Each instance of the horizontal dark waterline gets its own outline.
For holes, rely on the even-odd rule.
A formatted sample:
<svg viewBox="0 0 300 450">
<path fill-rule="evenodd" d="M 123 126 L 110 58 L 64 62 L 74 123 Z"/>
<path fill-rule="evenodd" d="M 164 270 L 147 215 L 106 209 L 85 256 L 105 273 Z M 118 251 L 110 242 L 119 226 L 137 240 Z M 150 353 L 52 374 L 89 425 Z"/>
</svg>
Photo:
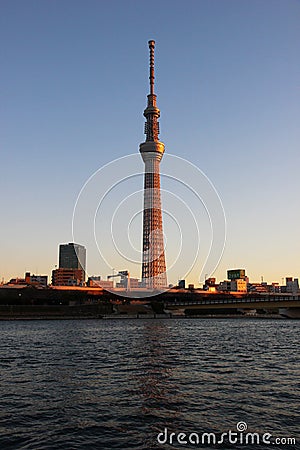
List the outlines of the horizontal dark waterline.
<svg viewBox="0 0 300 450">
<path fill-rule="evenodd" d="M 202 319 L 206 320 L 213 319 L 230 319 L 257 320 L 296 320 L 290 318 L 279 316 L 281 315 L 259 315 L 255 316 L 235 315 L 225 315 L 205 316 L 205 315 L 189 317 L 184 316 L 162 317 L 153 316 L 149 314 L 150 315 L 126 316 L 121 317 L 116 315 L 116 316 L 103 317 L 93 316 L 89 317 L 85 316 L 66 316 L 62 317 L 50 316 L 14 316 L 0 317 L 0 321 L 9 321 L 52 320 L 60 321 L 63 320 L 118 320 L 126 320 L 124 321 L 133 320 L 179 320 L 197 320 Z"/>
</svg>

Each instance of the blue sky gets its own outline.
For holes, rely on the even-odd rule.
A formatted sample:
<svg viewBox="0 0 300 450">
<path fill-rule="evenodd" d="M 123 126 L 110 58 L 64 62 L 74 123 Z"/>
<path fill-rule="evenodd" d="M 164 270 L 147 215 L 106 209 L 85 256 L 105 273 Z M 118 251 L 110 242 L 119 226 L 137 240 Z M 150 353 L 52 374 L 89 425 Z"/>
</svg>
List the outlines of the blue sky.
<svg viewBox="0 0 300 450">
<path fill-rule="evenodd" d="M 252 281 L 280 281 L 285 276 L 300 276 L 299 203 L 300 179 L 299 175 L 300 111 L 300 2 L 296 0 L 241 0 L 133 1 L 1 0 L 1 9 L 1 124 L 1 179 L 0 278 L 8 279 L 13 276 L 22 276 L 25 270 L 48 275 L 57 263 L 58 244 L 72 241 L 72 213 L 77 196 L 85 181 L 99 168 L 113 160 L 137 152 L 143 140 L 144 111 L 148 89 L 148 39 L 156 39 L 156 91 L 161 112 L 161 140 L 166 144 L 166 152 L 190 160 L 207 175 L 216 188 L 223 202 L 228 226 L 225 252 L 215 275 L 219 280 L 224 279 L 228 268 L 245 268 Z M 89 267 L 89 272 L 97 274 L 98 267 Z M 198 282 L 196 273 L 189 282 Z"/>
</svg>

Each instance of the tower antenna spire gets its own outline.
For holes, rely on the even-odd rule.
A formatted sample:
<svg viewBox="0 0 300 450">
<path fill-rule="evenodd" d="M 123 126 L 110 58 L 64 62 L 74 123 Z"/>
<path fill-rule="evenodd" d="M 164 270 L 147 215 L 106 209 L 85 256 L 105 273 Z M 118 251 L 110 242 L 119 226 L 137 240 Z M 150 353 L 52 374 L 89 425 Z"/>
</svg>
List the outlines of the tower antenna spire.
<svg viewBox="0 0 300 450">
<path fill-rule="evenodd" d="M 154 93 L 154 82 L 155 78 L 154 73 L 154 57 L 155 41 L 153 40 L 149 40 L 148 42 L 150 53 L 150 74 L 149 78 L 150 82 L 150 94 L 153 95 Z"/>
<path fill-rule="evenodd" d="M 156 103 L 156 95 L 154 92 L 154 81 L 155 77 L 154 72 L 154 56 L 155 40 L 149 40 L 148 44 L 150 52 L 150 72 L 149 76 L 150 84 L 150 92 L 147 96 L 148 100 L 147 107 L 144 111 L 144 115 L 146 119 L 145 130 L 146 137 L 146 141 L 152 141 L 159 142 L 159 124 L 158 120 L 160 116 L 160 111 Z"/>
</svg>

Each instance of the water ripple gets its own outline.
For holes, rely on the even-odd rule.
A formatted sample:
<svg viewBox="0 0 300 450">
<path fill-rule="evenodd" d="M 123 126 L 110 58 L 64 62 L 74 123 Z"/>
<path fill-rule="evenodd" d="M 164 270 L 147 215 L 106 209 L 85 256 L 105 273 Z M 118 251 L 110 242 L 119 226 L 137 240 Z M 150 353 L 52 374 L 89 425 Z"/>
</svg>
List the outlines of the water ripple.
<svg viewBox="0 0 300 450">
<path fill-rule="evenodd" d="M 35 321 L 1 322 L 0 444 L 2 449 L 35 450 L 117 449 L 186 448 L 186 446 L 158 445 L 157 434 L 166 428 L 172 432 L 199 433 L 212 431 L 218 433 L 235 428 L 237 422 L 245 420 L 252 432 L 271 433 L 275 436 L 296 437 L 300 449 L 300 440 L 298 423 L 300 386 L 299 337 L 300 322 L 285 321 L 229 320 L 148 320 L 117 321 Z M 219 445 L 213 448 L 236 448 L 240 447 Z"/>
</svg>

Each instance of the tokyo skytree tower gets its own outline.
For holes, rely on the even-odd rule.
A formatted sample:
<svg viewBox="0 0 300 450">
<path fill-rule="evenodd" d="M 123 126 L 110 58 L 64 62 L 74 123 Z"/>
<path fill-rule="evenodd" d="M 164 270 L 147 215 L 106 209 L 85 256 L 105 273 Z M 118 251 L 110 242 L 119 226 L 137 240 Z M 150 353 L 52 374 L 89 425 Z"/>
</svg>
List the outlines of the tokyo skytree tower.
<svg viewBox="0 0 300 450">
<path fill-rule="evenodd" d="M 146 141 L 140 144 L 140 152 L 145 164 L 144 179 L 144 198 L 143 221 L 143 249 L 142 272 L 142 280 L 144 287 L 152 289 L 159 289 L 167 287 L 166 263 L 165 261 L 164 242 L 161 203 L 160 180 L 160 170 L 159 166 L 164 152 L 164 144 L 159 141 L 159 123 L 160 111 L 156 104 L 156 96 L 154 92 L 154 56 L 155 40 L 148 41 L 150 52 L 150 94 L 147 96 L 148 100 L 147 107 L 144 111 L 144 115 L 146 119 L 145 127 Z"/>
</svg>

